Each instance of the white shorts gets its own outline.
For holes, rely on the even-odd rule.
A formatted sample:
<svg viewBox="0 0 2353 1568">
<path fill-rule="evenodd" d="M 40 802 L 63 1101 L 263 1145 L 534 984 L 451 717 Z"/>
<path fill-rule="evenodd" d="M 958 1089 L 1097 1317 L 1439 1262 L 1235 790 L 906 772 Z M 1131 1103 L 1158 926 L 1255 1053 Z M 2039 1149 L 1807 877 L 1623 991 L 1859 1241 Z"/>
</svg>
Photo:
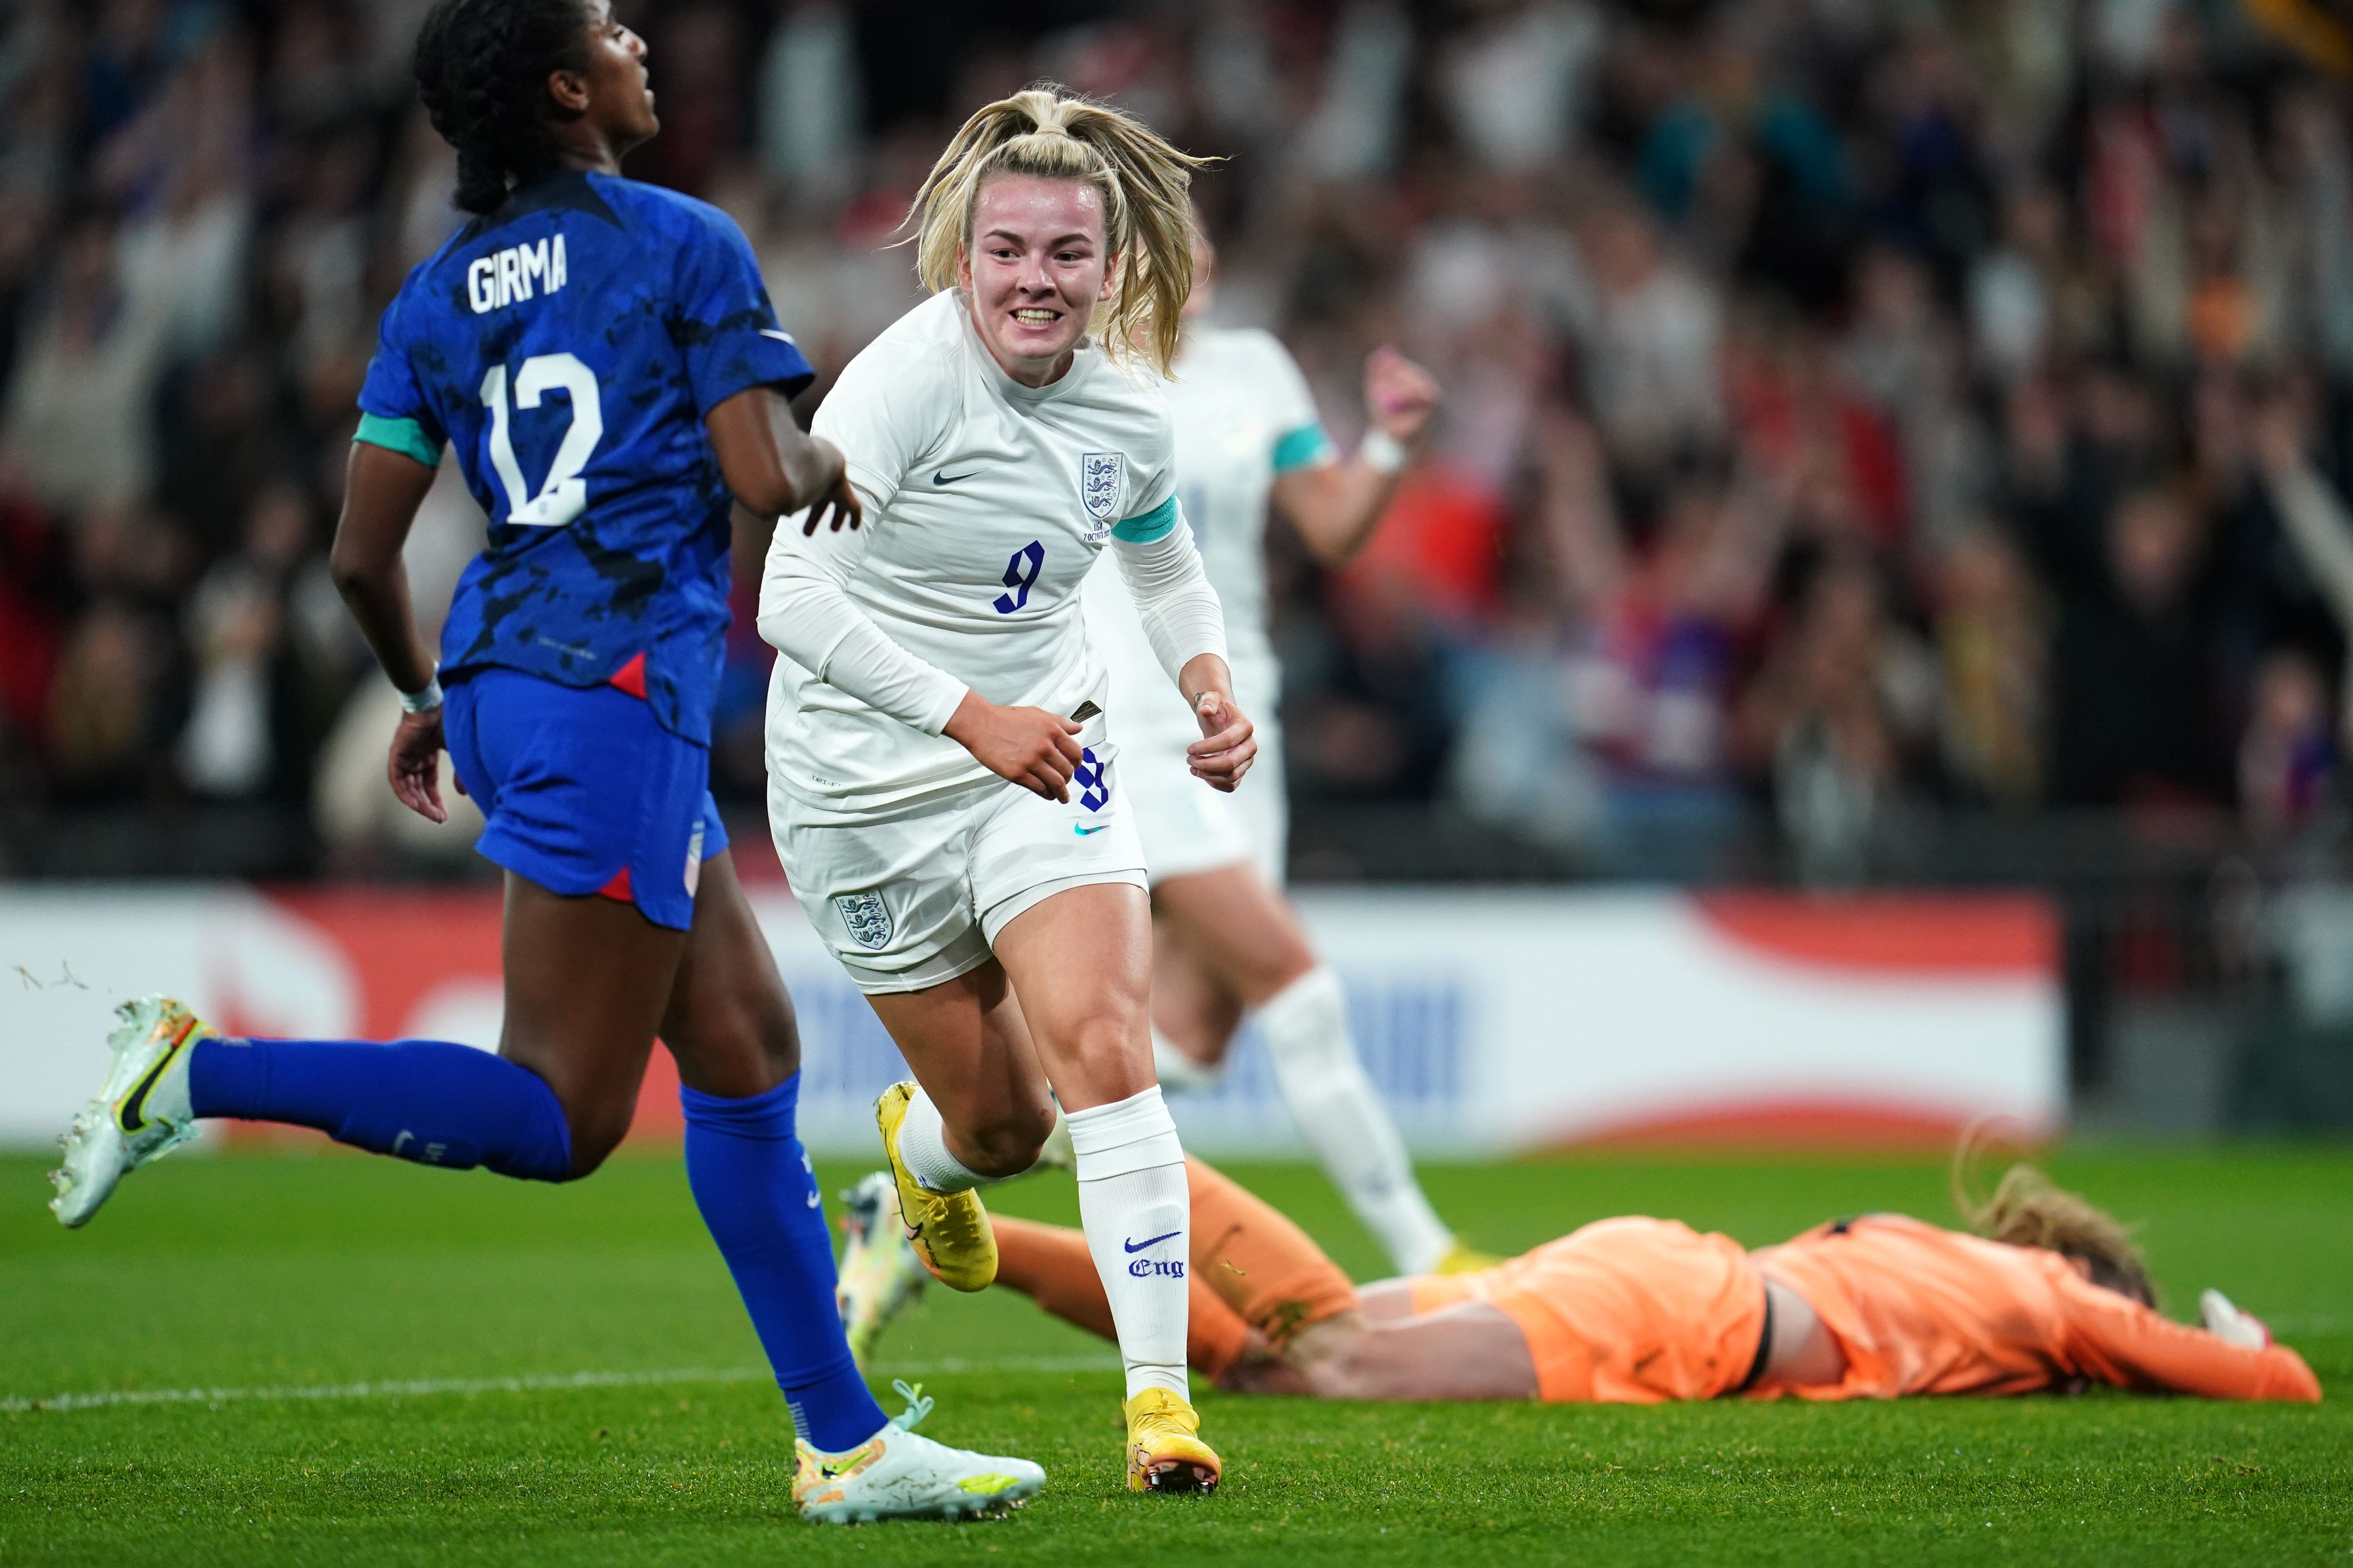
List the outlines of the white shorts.
<svg viewBox="0 0 2353 1568">
<path fill-rule="evenodd" d="M 1271 721 L 1257 724 L 1260 756 L 1235 792 L 1223 795 L 1189 773 L 1183 740 L 1174 735 L 1147 736 L 1123 749 L 1122 781 L 1140 837 L 1151 884 L 1238 864 L 1251 865 L 1273 889 L 1284 886 L 1288 819 L 1280 726 Z"/>
<path fill-rule="evenodd" d="M 1103 745 L 1103 761 L 1073 780 L 1069 804 L 1053 803 L 1006 781 L 992 780 L 888 819 L 846 818 L 772 790 L 771 809 L 776 842 L 793 890 L 811 921 L 862 992 L 873 994 L 919 991 L 944 983 L 986 963 L 1004 925 L 1053 894 L 1078 886 L 1117 882 L 1146 889 L 1145 857 L 1124 795 L 1125 771 L 1113 747 Z"/>
</svg>

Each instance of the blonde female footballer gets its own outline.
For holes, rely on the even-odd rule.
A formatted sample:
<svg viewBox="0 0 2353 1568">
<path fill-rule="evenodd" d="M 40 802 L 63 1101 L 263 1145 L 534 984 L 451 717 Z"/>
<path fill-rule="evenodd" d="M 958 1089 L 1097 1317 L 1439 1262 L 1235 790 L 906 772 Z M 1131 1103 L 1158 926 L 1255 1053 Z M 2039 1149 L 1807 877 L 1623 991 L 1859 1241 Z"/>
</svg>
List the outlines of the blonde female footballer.
<svg viewBox="0 0 2353 1568">
<path fill-rule="evenodd" d="M 1114 555 L 1156 660 L 1196 719 L 1190 770 L 1219 791 L 1240 784 L 1257 751 L 1225 660 L 1224 618 L 1176 500 L 1173 438 L 1163 387 L 1192 272 L 1188 157 L 1119 111 L 1035 89 L 976 112 L 944 152 L 915 201 L 919 272 L 934 293 L 855 357 L 818 413 L 815 429 L 843 451 L 864 524 L 848 531 L 780 527 L 764 576 L 758 626 L 778 650 L 767 719 L 772 827 L 797 896 L 897 1043 L 915 1077 L 878 1101 L 878 1120 L 915 1249 L 943 1283 L 976 1291 L 995 1278 L 995 1240 L 975 1188 L 1029 1168 L 1063 1109 L 1075 1153 L 1083 1230 L 1110 1302 L 1125 1367 L 1128 1484 L 1138 1490 L 1209 1490 L 1221 1474 L 1189 1403 L 1185 1360 L 1189 1213 L 1183 1154 L 1155 1077 L 1148 1013 L 1152 954 L 1144 852 L 1122 795 L 1107 675 L 1089 643 L 1078 593 L 1100 552 Z"/>
</svg>

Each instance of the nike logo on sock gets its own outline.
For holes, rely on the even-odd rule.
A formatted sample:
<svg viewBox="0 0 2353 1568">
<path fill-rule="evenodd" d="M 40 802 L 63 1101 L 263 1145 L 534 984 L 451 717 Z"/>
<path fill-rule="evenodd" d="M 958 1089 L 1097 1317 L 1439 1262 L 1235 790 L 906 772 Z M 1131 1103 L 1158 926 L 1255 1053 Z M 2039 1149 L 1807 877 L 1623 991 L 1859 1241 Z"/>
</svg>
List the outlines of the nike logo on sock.
<svg viewBox="0 0 2353 1568">
<path fill-rule="evenodd" d="M 1126 1253 L 1134 1254 L 1158 1243 L 1180 1235 L 1182 1231 L 1173 1231 L 1141 1242 L 1128 1242 L 1124 1240 L 1123 1245 Z"/>
</svg>

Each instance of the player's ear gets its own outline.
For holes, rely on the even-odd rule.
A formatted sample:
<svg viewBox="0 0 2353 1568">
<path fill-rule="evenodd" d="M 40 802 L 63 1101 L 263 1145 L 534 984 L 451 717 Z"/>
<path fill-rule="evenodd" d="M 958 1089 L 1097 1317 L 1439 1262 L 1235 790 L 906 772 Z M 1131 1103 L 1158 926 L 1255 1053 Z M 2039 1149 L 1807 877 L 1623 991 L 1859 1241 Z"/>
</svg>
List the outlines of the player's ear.
<svg viewBox="0 0 2353 1568">
<path fill-rule="evenodd" d="M 960 243 L 957 248 L 955 269 L 956 286 L 969 295 L 973 290 L 969 247 Z"/>
<path fill-rule="evenodd" d="M 560 112 L 567 116 L 577 116 L 586 112 L 590 103 L 590 89 L 586 77 L 581 73 L 566 69 L 557 69 L 550 73 L 547 81 L 548 97 Z"/>
</svg>

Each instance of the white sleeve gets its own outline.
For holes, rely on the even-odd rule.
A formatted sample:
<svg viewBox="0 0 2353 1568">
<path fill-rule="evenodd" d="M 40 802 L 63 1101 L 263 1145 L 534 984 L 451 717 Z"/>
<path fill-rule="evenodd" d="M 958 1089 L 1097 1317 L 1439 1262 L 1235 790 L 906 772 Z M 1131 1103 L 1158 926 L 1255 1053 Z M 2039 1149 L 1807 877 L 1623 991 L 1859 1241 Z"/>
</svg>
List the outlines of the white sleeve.
<svg viewBox="0 0 2353 1568">
<path fill-rule="evenodd" d="M 1124 538 L 1114 531 L 1112 547 L 1155 654 L 1173 683 L 1189 660 L 1206 653 L 1227 657 L 1222 605 L 1208 578 L 1190 528 L 1171 499 L 1173 523 L 1148 540 Z"/>
<path fill-rule="evenodd" d="M 1321 417 L 1306 378 L 1285 345 L 1271 333 L 1264 333 L 1261 393 L 1267 400 L 1271 424 L 1278 438 L 1305 428 L 1321 426 Z"/>
<path fill-rule="evenodd" d="M 899 646 L 864 614 L 843 590 L 881 514 L 860 485 L 861 499 L 869 501 L 864 528 L 803 538 L 797 518 L 781 520 L 772 541 L 761 585 L 757 626 L 763 639 L 816 676 L 876 710 L 930 735 L 940 734 L 965 694 L 965 684 Z"/>
<path fill-rule="evenodd" d="M 940 734 L 967 689 L 965 684 L 897 644 L 858 607 L 844 590 L 902 480 L 935 443 L 945 412 L 939 400 L 945 385 L 934 368 L 897 342 L 879 342 L 854 357 L 819 408 L 812 430 L 843 450 L 849 479 L 861 502 L 864 522 L 860 530 L 802 536 L 807 513 L 780 520 L 768 552 L 761 588 L 757 626 L 764 639 L 815 676 L 874 709 L 928 734 Z"/>
<path fill-rule="evenodd" d="M 937 370 L 897 342 L 878 342 L 854 356 L 819 405 L 812 425 L 812 434 L 832 441 L 844 454 L 849 479 L 866 503 L 870 521 L 894 499 L 904 478 L 935 443 L 947 412 L 938 405 L 943 389 Z"/>
</svg>

